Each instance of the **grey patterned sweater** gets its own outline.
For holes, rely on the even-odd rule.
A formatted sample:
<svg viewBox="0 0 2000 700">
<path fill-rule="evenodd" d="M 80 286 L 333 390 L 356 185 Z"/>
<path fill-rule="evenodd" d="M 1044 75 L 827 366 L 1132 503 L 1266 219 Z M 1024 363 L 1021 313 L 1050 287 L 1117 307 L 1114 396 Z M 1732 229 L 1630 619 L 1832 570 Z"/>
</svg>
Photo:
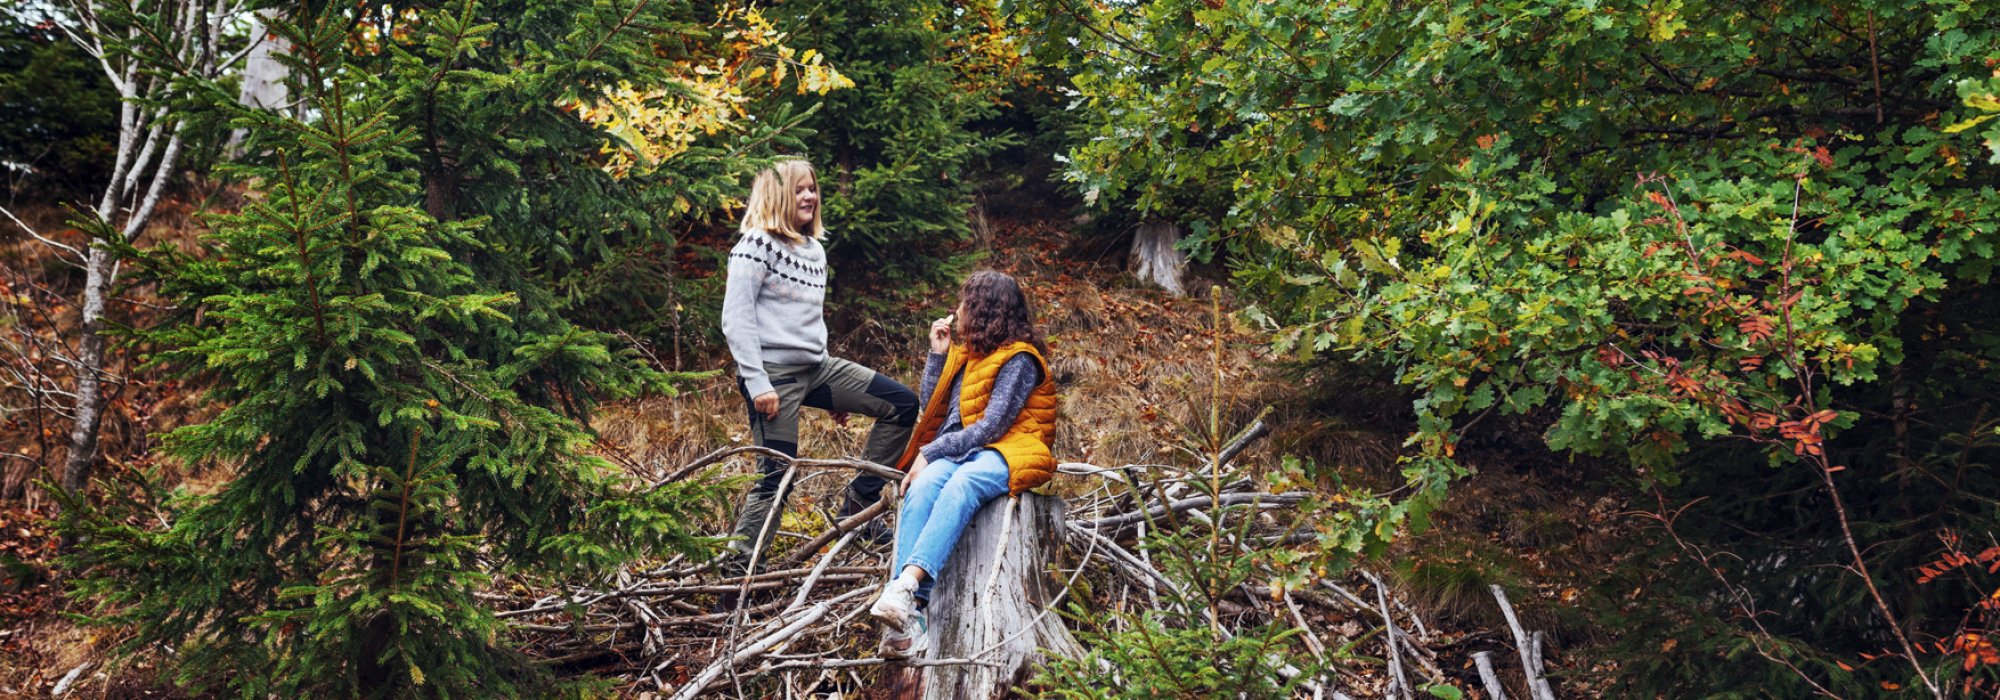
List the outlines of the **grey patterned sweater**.
<svg viewBox="0 0 2000 700">
<path fill-rule="evenodd" d="M 1010 358 L 997 373 L 988 404 L 980 419 L 969 426 L 964 426 L 960 406 L 963 371 L 951 378 L 951 389 L 947 398 L 948 410 L 943 426 L 931 442 L 918 450 L 927 461 L 942 459 L 960 462 L 1005 435 L 1012 426 L 1032 391 L 1041 381 L 1041 368 L 1031 355 L 1024 353 Z M 929 353 L 918 396 L 928 399 L 942 377 L 946 354 Z"/>
<path fill-rule="evenodd" d="M 822 310 L 827 282 L 825 250 L 816 239 L 794 247 L 761 231 L 744 231 L 729 255 L 721 325 L 740 377 L 751 398 L 774 390 L 763 365 L 815 364 L 826 358 L 827 331 Z"/>
</svg>

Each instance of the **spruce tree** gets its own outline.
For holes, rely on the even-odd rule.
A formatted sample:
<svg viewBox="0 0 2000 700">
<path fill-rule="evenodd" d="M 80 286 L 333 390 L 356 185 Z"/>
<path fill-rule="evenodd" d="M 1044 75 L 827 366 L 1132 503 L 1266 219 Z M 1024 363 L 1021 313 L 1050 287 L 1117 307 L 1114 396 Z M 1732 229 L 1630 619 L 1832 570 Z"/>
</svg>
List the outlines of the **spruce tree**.
<svg viewBox="0 0 2000 700">
<path fill-rule="evenodd" d="M 691 524 L 727 485 L 689 482 L 637 488 L 590 450 L 589 398 L 670 389 L 675 380 L 576 320 L 582 296 L 566 284 L 616 262 L 618 248 L 720 200 L 750 161 L 741 155 L 778 138 L 782 125 L 759 125 L 736 145 L 689 152 L 682 169 L 619 179 L 601 169 L 609 136 L 566 106 L 660 71 L 655 32 L 674 25 L 687 6 L 465 1 L 416 13 L 337 6 L 270 26 L 293 47 L 283 57 L 298 106 L 284 114 L 238 107 L 225 85 L 202 85 L 249 130 L 252 159 L 237 170 L 254 188 L 241 212 L 217 216 L 201 251 L 139 254 L 142 270 L 183 313 L 138 338 L 157 351 L 150 359 L 204 385 L 220 414 L 166 435 L 165 450 L 180 462 L 227 467 L 233 478 L 213 494 L 177 493 L 163 503 L 68 509 L 76 594 L 97 601 L 100 620 L 136 631 L 125 650 L 161 650 L 180 683 L 201 689 L 224 683 L 243 697 L 496 697 L 538 694 L 548 680 L 503 645 L 501 625 L 474 595 L 498 577 L 536 582 L 599 574 L 646 554 L 706 551 Z"/>
</svg>

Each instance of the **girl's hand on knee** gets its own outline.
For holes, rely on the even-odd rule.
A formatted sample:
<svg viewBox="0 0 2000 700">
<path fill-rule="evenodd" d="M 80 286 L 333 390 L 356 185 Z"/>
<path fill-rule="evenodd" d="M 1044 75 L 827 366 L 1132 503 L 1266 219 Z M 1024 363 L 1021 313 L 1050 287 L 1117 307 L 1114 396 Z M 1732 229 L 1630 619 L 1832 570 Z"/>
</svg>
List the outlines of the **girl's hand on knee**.
<svg viewBox="0 0 2000 700">
<path fill-rule="evenodd" d="M 920 454 L 919 454 L 902 480 L 900 486 L 901 491 L 905 494 L 909 493 L 910 488 L 921 471 L 927 464 L 927 460 Z"/>
</svg>

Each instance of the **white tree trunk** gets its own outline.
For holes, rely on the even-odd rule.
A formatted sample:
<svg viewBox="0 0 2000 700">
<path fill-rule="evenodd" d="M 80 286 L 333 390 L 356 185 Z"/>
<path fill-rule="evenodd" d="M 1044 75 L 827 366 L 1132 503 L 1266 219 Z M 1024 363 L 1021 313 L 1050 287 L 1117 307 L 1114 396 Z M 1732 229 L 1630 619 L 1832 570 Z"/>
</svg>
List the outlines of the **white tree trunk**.
<svg viewBox="0 0 2000 700">
<path fill-rule="evenodd" d="M 276 10 L 266 9 L 249 15 L 247 36 L 254 43 L 245 59 L 241 74 L 242 82 L 238 100 L 241 104 L 256 108 L 277 110 L 284 108 L 289 96 L 285 81 L 288 75 L 288 68 L 274 57 L 289 50 L 289 44 L 283 37 L 267 30 L 267 20 L 276 15 Z M 231 131 L 227 145 L 230 153 L 236 154 L 242 141 L 247 135 L 246 130 L 239 128 Z"/>
<path fill-rule="evenodd" d="M 1049 565 L 1059 560 L 1065 506 L 1061 499 L 1031 494 L 1023 494 L 1017 504 L 1005 498 L 995 499 L 974 516 L 937 581 L 928 610 L 932 648 L 927 657 L 945 659 L 961 658 L 997 664 L 993 666 L 971 665 L 933 666 L 903 669 L 894 680 L 892 694 L 899 698 L 982 700 L 1003 697 L 1032 677 L 1046 651 L 1067 657 L 1081 656 L 1082 650 L 1055 611 L 1046 612 L 1060 591 L 1061 581 L 1050 574 Z M 1008 524 L 1010 506 L 1015 509 Z"/>
<path fill-rule="evenodd" d="M 1174 296 L 1185 295 L 1184 280 L 1187 257 L 1175 246 L 1183 235 L 1178 224 L 1167 222 L 1142 223 L 1137 229 L 1130 253 L 1130 268 L 1139 280 L 1158 286 Z"/>
<path fill-rule="evenodd" d="M 105 23 L 97 0 L 76 0 L 69 6 L 78 22 L 76 28 L 64 27 L 74 42 L 97 60 L 121 98 L 118 144 L 112 174 L 95 209 L 96 217 L 123 240 L 131 241 L 143 232 L 170 179 L 176 176 L 186 122 L 166 106 L 143 108 L 142 102 L 164 103 L 172 96 L 173 80 L 142 75 L 135 57 L 105 48 L 112 31 L 125 31 L 127 39 L 136 43 L 141 35 L 138 25 L 119 29 Z M 85 487 L 98 456 L 98 440 L 103 411 L 106 358 L 105 315 L 111 291 L 117 286 L 118 262 L 103 246 L 92 244 L 85 259 L 86 277 L 80 305 L 80 337 L 76 359 L 77 397 L 68 453 L 59 481 L 71 493 Z M 171 53 L 190 78 L 209 79 L 216 77 L 242 56 L 227 57 L 220 54 L 225 26 L 246 7 L 242 0 L 158 0 L 131 9 L 142 16 L 163 20 L 148 36 L 153 41 L 131 49 Z"/>
</svg>

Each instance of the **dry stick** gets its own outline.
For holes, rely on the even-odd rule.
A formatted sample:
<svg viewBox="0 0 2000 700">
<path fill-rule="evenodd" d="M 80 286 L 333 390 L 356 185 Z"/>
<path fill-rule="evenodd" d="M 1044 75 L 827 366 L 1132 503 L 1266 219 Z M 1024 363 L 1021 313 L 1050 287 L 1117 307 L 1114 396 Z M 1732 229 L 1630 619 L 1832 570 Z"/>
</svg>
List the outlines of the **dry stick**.
<svg viewBox="0 0 2000 700">
<path fill-rule="evenodd" d="M 1536 630 L 1531 636 L 1531 641 L 1535 669 L 1538 676 L 1534 690 L 1535 696 L 1544 700 L 1555 700 L 1553 689 L 1546 675 L 1544 648 L 1545 636 L 1544 631 Z"/>
<path fill-rule="evenodd" d="M 1510 603 L 1503 587 L 1498 584 L 1491 584 L 1490 589 L 1500 606 L 1517 644 L 1517 649 L 1522 661 L 1527 684 L 1531 695 L 1542 700 L 1552 700 L 1552 698 L 1543 698 L 1539 688 L 1537 668 L 1533 660 L 1533 653 L 1529 637 L 1520 623 L 1513 607 Z"/>
<path fill-rule="evenodd" d="M 1531 657 L 1534 668 L 1538 676 L 1546 673 L 1545 661 L 1543 652 L 1545 639 L 1545 633 L 1541 630 L 1535 630 L 1531 635 Z"/>
<path fill-rule="evenodd" d="M 902 479 L 904 473 L 891 467 L 861 459 L 815 459 L 797 458 L 767 447 L 747 445 L 717 449 L 697 459 L 673 474 L 654 483 L 655 488 L 684 479 L 700 469 L 720 462 L 730 457 L 747 454 L 777 459 L 795 468 L 849 468 L 894 480 Z"/>
<path fill-rule="evenodd" d="M 1174 583 L 1156 570 L 1144 564 L 1138 557 L 1101 535 L 1072 523 L 1064 523 L 1067 530 L 1094 540 L 1116 559 L 1127 567 L 1145 576 L 1141 577 L 1143 581 L 1150 581 L 1162 584 L 1169 590 L 1174 591 L 1177 597 L 1185 597 L 1185 593 Z"/>
<path fill-rule="evenodd" d="M 58 680 L 51 692 L 51 697 L 59 697 L 67 693 L 73 684 L 93 663 L 85 662 L 72 669 Z"/>
<path fill-rule="evenodd" d="M 707 678 L 699 683 L 692 681 L 674 696 L 681 697 L 688 693 L 698 693 L 718 681 L 725 672 L 734 676 L 734 668 L 764 654 L 823 618 L 834 607 L 872 594 L 879 588 L 880 584 L 873 584 L 848 591 L 816 605 L 799 616 L 788 621 L 782 616 L 763 626 L 760 630 L 778 628 L 772 632 L 739 650 L 717 659 L 698 676 Z M 654 666 L 650 671 L 655 676 L 679 659 L 669 658 Z"/>
<path fill-rule="evenodd" d="M 1267 406 L 1250 425 L 1231 439 L 1217 455 L 1212 455 L 1210 463 L 1195 472 L 1218 472 L 1221 466 L 1229 463 L 1256 441 L 1268 435 L 1271 429 L 1266 419 L 1275 410 Z M 1173 492 L 1179 492 L 1181 484 L 1176 483 Z"/>
<path fill-rule="evenodd" d="M 1306 641 L 1308 648 L 1322 666 L 1326 665 L 1325 644 L 1311 628 L 1290 590 L 1282 592 L 1282 599 Z M 1322 697 L 1324 687 L 1330 685 L 1332 679 L 1321 674 L 1322 683 L 1313 688 L 1313 696 L 1316 700 Z"/>
<path fill-rule="evenodd" d="M 1296 624 L 1303 633 L 1309 649 L 1322 664 L 1325 662 L 1325 644 L 1311 628 L 1293 597 L 1291 591 L 1287 590 L 1282 593 L 1282 599 Z"/>
<path fill-rule="evenodd" d="M 1122 483 L 1129 483 L 1129 479 L 1122 473 L 1127 470 L 1146 467 L 1154 465 L 1129 465 L 1108 468 L 1080 462 L 1065 462 L 1058 465 L 1057 472 L 1061 474 L 1079 476 L 1098 476 Z"/>
<path fill-rule="evenodd" d="M 1398 629 L 1391 616 L 1390 608 L 1387 602 L 1386 589 L 1378 579 L 1375 584 L 1380 611 L 1385 623 L 1385 639 L 1389 653 L 1389 662 L 1391 673 L 1390 693 L 1409 697 L 1413 695 L 1401 661 L 1401 655 L 1396 639 Z"/>
<path fill-rule="evenodd" d="M 663 633 L 658 626 L 660 615 L 644 602 L 634 597 L 625 597 L 622 601 L 623 606 L 632 611 L 639 620 L 642 631 L 642 643 L 641 650 L 644 655 L 651 656 L 658 652 L 664 645 Z M 618 582 L 623 587 L 632 585 L 628 569 L 620 568 L 617 573 Z"/>
<path fill-rule="evenodd" d="M 1429 657 L 1435 657 L 1435 653 L 1416 644 L 1407 633 L 1395 628 L 1384 632 L 1390 634 L 1391 638 L 1400 639 L 1403 648 L 1410 650 L 1413 658 L 1431 680 L 1442 683 L 1446 676 L 1443 672 Z M 1320 579 L 1319 583 L 1324 587 L 1338 594 L 1352 605 L 1358 611 L 1368 611 L 1372 608 L 1358 596 L 1328 579 Z M 1364 575 L 1375 581 L 1374 576 L 1364 571 Z M 1380 587 L 1379 580 L 1375 584 Z"/>
<path fill-rule="evenodd" d="M 711 683 L 719 679 L 724 672 L 788 640 L 830 612 L 829 603 L 823 602 L 814 606 L 790 624 L 762 638 L 731 655 L 716 660 L 686 684 L 673 696 L 671 700 L 690 700 L 700 694 Z"/>
<path fill-rule="evenodd" d="M 839 628 L 844 627 L 849 624 L 856 618 L 868 611 L 868 606 L 863 605 L 856 607 L 835 621 L 834 627 Z M 876 583 L 865 587 L 859 590 L 865 591 L 862 595 L 863 597 L 873 593 L 884 585 L 883 583 Z"/>
<path fill-rule="evenodd" d="M 1209 496 L 1198 496 L 1179 500 L 1163 505 L 1154 505 L 1144 510 L 1097 518 L 1081 523 L 1094 529 L 1115 530 L 1146 520 L 1155 519 L 1171 511 L 1177 513 L 1208 506 L 1218 500 Z M 1224 494 L 1219 500 L 1222 507 L 1255 503 L 1275 507 L 1294 504 L 1307 500 L 1312 494 L 1308 491 L 1290 491 L 1276 494 L 1260 492 Z"/>
<path fill-rule="evenodd" d="M 884 665 L 892 663 L 891 659 L 875 658 L 849 659 L 790 660 L 777 663 L 767 663 L 747 673 L 746 675 L 760 675 L 776 671 L 808 669 L 842 669 Z M 967 665 L 998 668 L 1001 664 L 968 658 L 962 659 L 921 659 L 914 658 L 892 660 L 896 665 L 914 667 L 962 666 Z"/>
<path fill-rule="evenodd" d="M 839 539 L 801 585 L 790 606 L 787 607 L 786 612 L 803 606 L 807 597 L 811 592 L 818 581 L 841 550 L 854 539 L 856 533 L 851 532 Z"/>
<path fill-rule="evenodd" d="M 1403 611 L 1407 617 L 1411 620 L 1417 632 L 1419 637 L 1427 639 L 1430 635 L 1427 627 L 1414 608 L 1402 600 L 1392 599 L 1397 608 Z M 1405 636 L 1407 641 L 1407 633 Z"/>
<path fill-rule="evenodd" d="M 782 563 L 787 566 L 796 566 L 812 556 L 823 546 L 834 538 L 857 529 L 888 511 L 894 498 L 883 497 L 878 499 L 876 503 L 845 519 L 838 522 L 827 530 L 798 548 Z"/>
<path fill-rule="evenodd" d="M 550 596 L 539 600 L 529 608 L 496 612 L 495 617 L 504 619 L 559 612 L 572 605 L 587 607 L 613 598 L 650 597 L 719 593 L 742 590 L 738 584 L 724 584 L 655 586 L 635 583 L 615 590 L 597 593 L 588 597 Z M 814 570 L 797 569 L 777 572 L 769 572 L 750 577 L 749 590 L 761 590 L 790 586 L 794 580 L 813 575 Z M 820 574 L 827 581 L 849 582 L 863 579 L 876 571 L 873 567 L 831 567 Z"/>
<path fill-rule="evenodd" d="M 1360 597 L 1334 582 L 1329 579 L 1320 579 L 1319 582 L 1322 586 L 1331 590 L 1350 602 L 1356 609 L 1365 611 L 1371 608 Z"/>
<path fill-rule="evenodd" d="M 751 555 L 748 559 L 735 602 L 736 612 L 730 619 L 727 638 L 728 645 L 733 648 L 736 644 L 742 622 L 747 614 L 742 609 L 742 603 L 749 590 L 751 574 L 755 572 L 776 520 L 782 512 L 781 505 L 794 477 L 799 470 L 794 460 L 787 468 L 772 496 L 772 503 L 752 543 Z M 738 681 L 734 673 L 735 664 L 726 665 L 723 670 L 730 672 L 732 682 Z M 788 457 L 781 452 L 760 447 L 756 449 Z M 741 687 L 736 689 L 741 696 Z"/>
<path fill-rule="evenodd" d="M 1403 649 L 1409 652 L 1419 670 L 1423 672 L 1427 680 L 1434 684 L 1447 684 L 1447 675 L 1434 663 L 1435 653 L 1428 649 L 1417 645 L 1412 636 L 1408 632 L 1397 628 L 1397 638 Z"/>
<path fill-rule="evenodd" d="M 1505 700 L 1506 696 L 1504 692 L 1502 683 L 1498 677 L 1493 664 L 1491 651 L 1481 651 L 1473 654 L 1473 658 L 1489 696 L 1490 700 Z"/>
</svg>

